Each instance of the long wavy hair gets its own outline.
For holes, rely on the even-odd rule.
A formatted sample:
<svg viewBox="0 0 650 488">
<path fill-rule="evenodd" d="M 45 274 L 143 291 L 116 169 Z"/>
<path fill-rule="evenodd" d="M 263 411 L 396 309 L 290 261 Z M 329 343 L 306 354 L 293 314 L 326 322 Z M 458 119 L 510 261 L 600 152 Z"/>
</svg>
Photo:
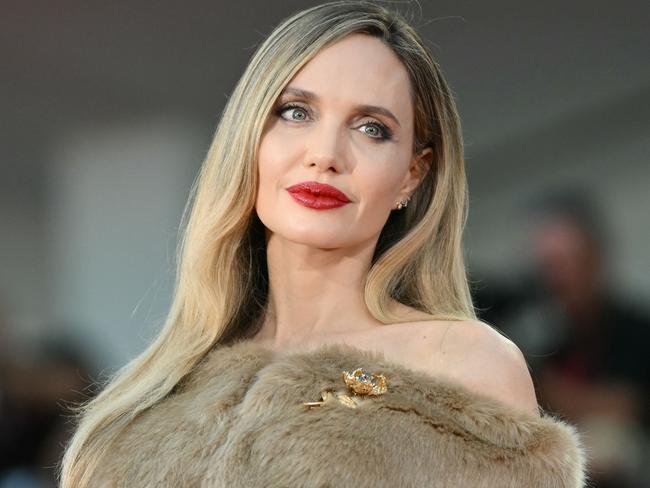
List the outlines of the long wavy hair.
<svg viewBox="0 0 650 488">
<path fill-rule="evenodd" d="M 170 310 L 160 333 L 141 354 L 117 372 L 97 397 L 77 408 L 79 424 L 63 458 L 60 475 L 62 488 L 81 488 L 91 485 L 94 471 L 116 437 L 137 415 L 163 399 L 214 346 L 247 336 L 265 310 L 268 289 L 264 229 L 254 209 L 257 186 L 257 153 L 264 126 L 281 91 L 298 71 L 323 48 L 348 35 L 358 33 L 377 37 L 394 51 L 408 71 L 415 122 L 414 152 L 429 147 L 434 151 L 433 163 L 413 194 L 408 208 L 392 212 L 380 235 L 365 284 L 365 302 L 371 314 L 382 323 L 397 323 L 406 321 L 392 312 L 389 304 L 394 299 L 440 320 L 476 320 L 468 284 L 462 248 L 462 235 L 467 215 L 467 188 L 460 123 L 453 97 L 436 61 L 412 26 L 398 12 L 368 1 L 335 1 L 301 11 L 282 22 L 258 47 L 228 101 L 206 157 L 191 192 L 181 226 L 183 233 L 179 242 L 175 290 Z"/>
</svg>

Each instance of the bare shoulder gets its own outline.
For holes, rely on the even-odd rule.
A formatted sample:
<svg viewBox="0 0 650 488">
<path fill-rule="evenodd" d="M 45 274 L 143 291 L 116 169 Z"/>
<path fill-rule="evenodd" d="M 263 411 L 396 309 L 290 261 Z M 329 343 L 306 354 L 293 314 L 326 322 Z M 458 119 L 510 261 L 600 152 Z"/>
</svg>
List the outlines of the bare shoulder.
<svg viewBox="0 0 650 488">
<path fill-rule="evenodd" d="M 493 398 L 516 409 L 525 411 L 539 417 L 539 410 L 533 383 L 525 358 L 518 346 L 490 325 L 477 320 L 475 321 L 451 321 L 447 322 L 433 321 L 421 323 L 422 328 L 430 331 L 429 338 L 425 344 L 427 350 L 423 365 L 427 365 L 433 375 L 445 376 L 464 385 L 471 390 Z"/>
</svg>

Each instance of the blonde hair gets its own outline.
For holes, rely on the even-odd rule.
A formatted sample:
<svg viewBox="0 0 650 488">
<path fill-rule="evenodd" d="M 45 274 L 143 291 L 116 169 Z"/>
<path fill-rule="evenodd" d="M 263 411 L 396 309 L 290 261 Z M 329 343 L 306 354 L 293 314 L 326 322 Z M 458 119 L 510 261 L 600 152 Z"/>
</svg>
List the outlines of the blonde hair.
<svg viewBox="0 0 650 488">
<path fill-rule="evenodd" d="M 467 213 L 467 192 L 460 124 L 453 98 L 436 62 L 414 29 L 398 13 L 366 1 L 336 1 L 300 11 L 280 24 L 259 46 L 228 101 L 190 197 L 183 220 L 185 229 L 180 244 L 175 292 L 169 314 L 159 335 L 145 351 L 120 370 L 96 398 L 78 409 L 80 422 L 62 460 L 61 487 L 70 488 L 88 487 L 100 460 L 120 432 L 139 414 L 164 398 L 214 346 L 247 334 L 265 309 L 268 288 L 262 224 L 254 211 L 257 182 L 257 151 L 266 121 L 280 93 L 297 71 L 323 48 L 349 34 L 360 33 L 378 37 L 398 55 L 409 73 L 415 117 L 414 152 L 430 146 L 434 153 L 433 163 L 404 210 L 392 212 L 380 236 L 365 285 L 365 302 L 371 314 L 384 324 L 405 321 L 388 307 L 393 299 L 442 320 L 470 320 L 476 318 L 469 290 L 462 249 L 462 235 Z"/>
</svg>

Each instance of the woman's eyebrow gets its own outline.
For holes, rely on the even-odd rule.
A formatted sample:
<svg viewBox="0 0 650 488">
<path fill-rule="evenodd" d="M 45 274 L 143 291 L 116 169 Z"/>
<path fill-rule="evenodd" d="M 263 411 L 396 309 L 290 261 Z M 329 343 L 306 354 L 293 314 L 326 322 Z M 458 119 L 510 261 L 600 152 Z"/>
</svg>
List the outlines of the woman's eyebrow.
<svg viewBox="0 0 650 488">
<path fill-rule="evenodd" d="M 374 105 L 356 105 L 355 109 L 360 112 L 380 114 L 392 119 L 398 126 L 401 126 L 399 121 L 395 115 L 389 110 L 383 107 Z M 292 95 L 297 96 L 309 101 L 318 101 L 319 97 L 314 93 L 300 88 L 289 86 L 284 89 L 280 94 L 280 96 L 285 95 Z"/>
</svg>

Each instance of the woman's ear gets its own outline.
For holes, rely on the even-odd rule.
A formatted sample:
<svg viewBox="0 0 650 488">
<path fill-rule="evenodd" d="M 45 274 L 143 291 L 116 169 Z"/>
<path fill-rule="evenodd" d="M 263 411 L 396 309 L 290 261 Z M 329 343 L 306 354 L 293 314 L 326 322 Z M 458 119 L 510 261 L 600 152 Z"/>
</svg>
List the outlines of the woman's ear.
<svg viewBox="0 0 650 488">
<path fill-rule="evenodd" d="M 405 178 L 403 186 L 400 192 L 404 197 L 410 196 L 415 190 L 424 177 L 430 169 L 433 162 L 434 154 L 432 148 L 427 147 L 413 156 L 409 167 L 409 171 Z"/>
</svg>

